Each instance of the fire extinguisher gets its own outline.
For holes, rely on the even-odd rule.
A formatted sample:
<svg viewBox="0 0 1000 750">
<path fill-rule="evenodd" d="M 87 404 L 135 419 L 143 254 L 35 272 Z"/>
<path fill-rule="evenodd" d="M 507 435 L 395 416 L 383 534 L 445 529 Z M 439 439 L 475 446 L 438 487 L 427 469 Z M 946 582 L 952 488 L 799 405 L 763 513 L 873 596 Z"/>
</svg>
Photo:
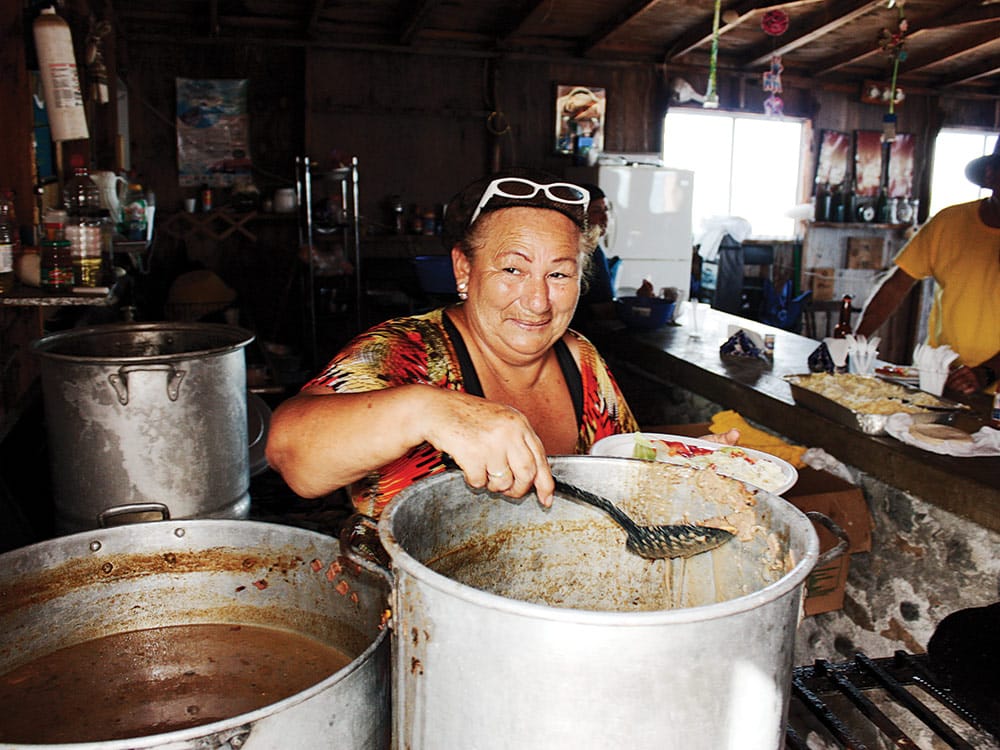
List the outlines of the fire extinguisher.
<svg viewBox="0 0 1000 750">
<path fill-rule="evenodd" d="M 33 29 L 49 122 L 53 141 L 63 141 L 89 138 L 86 116 L 70 29 L 67 23 L 51 8 L 44 8 L 34 22 Z"/>
</svg>

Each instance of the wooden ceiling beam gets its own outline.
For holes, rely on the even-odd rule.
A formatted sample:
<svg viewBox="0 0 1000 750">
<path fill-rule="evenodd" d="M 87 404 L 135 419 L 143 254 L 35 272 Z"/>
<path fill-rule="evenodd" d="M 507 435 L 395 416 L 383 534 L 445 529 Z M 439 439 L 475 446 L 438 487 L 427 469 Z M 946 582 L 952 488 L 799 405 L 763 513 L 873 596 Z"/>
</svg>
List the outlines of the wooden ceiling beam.
<svg viewBox="0 0 1000 750">
<path fill-rule="evenodd" d="M 742 68 L 753 68 L 769 63 L 773 56 L 783 56 L 801 47 L 814 42 L 831 32 L 842 27 L 880 7 L 885 7 L 885 0 L 842 0 L 829 6 L 828 12 L 823 14 L 826 18 L 778 47 L 761 53 L 751 53 L 752 58 L 741 64 Z"/>
<path fill-rule="evenodd" d="M 876 37 L 863 41 L 841 54 L 821 61 L 817 65 L 814 75 L 823 76 L 832 73 L 840 69 L 860 62 L 866 58 L 876 54 L 883 54 Z M 906 36 L 906 40 L 911 40 L 926 32 L 927 28 L 920 23 L 908 20 L 909 30 Z"/>
<path fill-rule="evenodd" d="M 318 37 L 318 26 L 320 22 L 323 11 L 326 5 L 326 0 L 313 0 L 310 10 L 309 10 L 305 24 L 305 33 L 308 38 L 312 39 Z"/>
<path fill-rule="evenodd" d="M 946 45 L 936 48 L 932 51 L 925 52 L 921 57 L 911 53 L 901 65 L 901 73 L 908 73 L 931 67 L 935 65 L 957 59 L 967 54 L 995 44 L 998 37 L 994 30 L 987 29 L 973 36 L 967 36 Z"/>
<path fill-rule="evenodd" d="M 413 11 L 403 25 L 399 38 L 400 43 L 407 46 L 411 45 L 414 39 L 424 26 L 431 12 L 440 4 L 441 0 L 422 0 Z"/>
<path fill-rule="evenodd" d="M 953 76 L 940 79 L 936 84 L 942 88 L 952 88 L 970 84 L 980 79 L 1000 74 L 1000 62 L 994 58 L 976 65 L 970 66 L 961 72 Z"/>
<path fill-rule="evenodd" d="M 661 0 L 631 0 L 620 8 L 608 19 L 596 28 L 594 32 L 580 42 L 579 52 L 582 56 L 586 56 L 606 39 L 632 20 L 647 11 Z"/>
<path fill-rule="evenodd" d="M 540 6 L 550 4 L 552 0 L 527 0 L 526 2 L 522 2 L 518 8 L 503 11 L 505 19 L 497 23 L 496 32 L 497 43 L 503 44 L 516 35 Z"/>
<path fill-rule="evenodd" d="M 737 19 L 720 24 L 720 36 L 735 28 L 757 14 L 762 14 L 770 10 L 792 10 L 796 8 L 821 2 L 823 0 L 776 0 L 772 2 L 762 2 L 751 0 L 744 0 L 737 2 L 731 2 L 723 8 L 723 16 L 735 14 Z M 710 43 L 712 38 L 711 16 L 707 23 L 699 23 L 691 27 L 683 34 L 671 43 L 669 49 L 665 54 L 664 59 L 668 63 Z"/>
</svg>

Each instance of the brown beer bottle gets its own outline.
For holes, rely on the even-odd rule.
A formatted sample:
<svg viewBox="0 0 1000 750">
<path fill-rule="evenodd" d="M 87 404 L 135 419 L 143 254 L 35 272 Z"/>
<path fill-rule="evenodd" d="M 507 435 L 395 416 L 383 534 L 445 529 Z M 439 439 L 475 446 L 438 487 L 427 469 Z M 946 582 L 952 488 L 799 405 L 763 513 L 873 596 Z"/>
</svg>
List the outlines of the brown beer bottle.
<svg viewBox="0 0 1000 750">
<path fill-rule="evenodd" d="M 851 295 L 844 295 L 842 299 L 838 322 L 833 331 L 833 338 L 842 339 L 853 332 L 851 323 L 852 299 Z"/>
</svg>

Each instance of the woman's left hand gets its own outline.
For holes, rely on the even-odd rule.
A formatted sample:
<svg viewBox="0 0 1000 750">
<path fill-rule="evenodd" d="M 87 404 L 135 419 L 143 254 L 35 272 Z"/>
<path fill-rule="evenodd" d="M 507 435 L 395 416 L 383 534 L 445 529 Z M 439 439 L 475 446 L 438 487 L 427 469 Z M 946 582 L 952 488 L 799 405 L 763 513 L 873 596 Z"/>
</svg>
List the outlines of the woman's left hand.
<svg viewBox="0 0 1000 750">
<path fill-rule="evenodd" d="M 706 435 L 703 439 L 709 442 L 717 443 L 725 445 L 737 445 L 740 437 L 739 429 L 732 428 L 727 433 Z"/>
</svg>

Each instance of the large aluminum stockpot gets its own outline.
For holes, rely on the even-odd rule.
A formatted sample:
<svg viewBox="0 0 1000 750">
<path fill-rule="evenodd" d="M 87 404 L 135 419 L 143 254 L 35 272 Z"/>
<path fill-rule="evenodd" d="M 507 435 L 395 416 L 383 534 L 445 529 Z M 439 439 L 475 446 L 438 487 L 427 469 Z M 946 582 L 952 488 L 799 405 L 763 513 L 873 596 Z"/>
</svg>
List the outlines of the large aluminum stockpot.
<svg viewBox="0 0 1000 750">
<path fill-rule="evenodd" d="M 393 578 L 393 715 L 395 748 L 410 750 L 437 748 L 596 748 L 601 747 L 769 750 L 779 748 L 787 709 L 794 641 L 806 577 L 818 560 L 818 539 L 810 519 L 781 498 L 711 472 L 627 459 L 582 456 L 552 458 L 553 472 L 565 480 L 601 494 L 653 524 L 726 516 L 744 527 L 744 539 L 688 560 L 648 561 L 626 551 L 623 532 L 599 512 L 559 497 L 547 512 L 530 497 L 520 505 L 470 490 L 456 471 L 422 480 L 398 495 L 382 514 L 378 531 L 391 560 Z"/>
<path fill-rule="evenodd" d="M 352 659 L 349 664 L 311 687 L 258 710 L 200 726 L 143 737 L 53 745 L 4 744 L 0 747 L 57 750 L 224 750 L 286 750 L 294 748 L 385 750 L 390 743 L 388 630 L 382 625 L 389 592 L 384 577 L 341 559 L 339 541 L 325 535 L 288 526 L 236 520 L 191 520 L 133 524 L 66 536 L 0 555 L 0 675 L 56 650 L 112 634 L 176 625 L 233 623 L 290 630 L 331 645 Z M 136 674 L 137 683 L 150 678 Z M 18 707 L 4 706 L 5 713 Z"/>
<path fill-rule="evenodd" d="M 43 337 L 33 345 L 40 358 L 57 532 L 66 533 L 127 522 L 173 518 L 246 518 L 250 507 L 245 348 L 253 339 L 251 332 L 231 326 L 195 323 L 143 323 L 80 328 Z"/>
</svg>

